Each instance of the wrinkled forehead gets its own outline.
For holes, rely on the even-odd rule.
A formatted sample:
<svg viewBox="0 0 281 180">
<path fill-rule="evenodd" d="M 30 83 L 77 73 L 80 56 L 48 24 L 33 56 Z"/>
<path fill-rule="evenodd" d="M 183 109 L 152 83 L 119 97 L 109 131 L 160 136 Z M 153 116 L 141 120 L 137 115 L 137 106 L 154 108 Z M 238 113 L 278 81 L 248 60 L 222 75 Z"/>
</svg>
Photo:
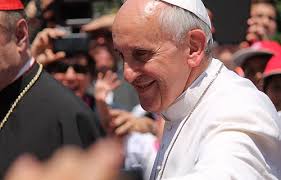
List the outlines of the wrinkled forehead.
<svg viewBox="0 0 281 180">
<path fill-rule="evenodd" d="M 126 41 L 123 39 L 129 38 L 133 38 L 133 37 L 137 40 L 144 41 L 144 39 L 138 39 L 138 37 L 145 36 L 146 39 L 157 39 L 161 34 L 161 30 L 158 19 L 159 15 L 162 6 L 166 6 L 167 5 L 159 1 L 151 0 L 127 0 L 125 4 L 121 8 L 117 14 L 112 28 L 112 32 L 114 44 L 121 41 L 126 44 Z"/>
<path fill-rule="evenodd" d="M 113 34 L 120 27 L 124 25 L 128 25 L 132 24 L 133 25 L 137 23 L 144 23 L 156 18 L 155 17 L 154 15 L 158 12 L 161 3 L 163 6 L 163 3 L 155 0 L 127 0 L 119 10 L 115 18 L 115 20 L 113 24 Z"/>
</svg>

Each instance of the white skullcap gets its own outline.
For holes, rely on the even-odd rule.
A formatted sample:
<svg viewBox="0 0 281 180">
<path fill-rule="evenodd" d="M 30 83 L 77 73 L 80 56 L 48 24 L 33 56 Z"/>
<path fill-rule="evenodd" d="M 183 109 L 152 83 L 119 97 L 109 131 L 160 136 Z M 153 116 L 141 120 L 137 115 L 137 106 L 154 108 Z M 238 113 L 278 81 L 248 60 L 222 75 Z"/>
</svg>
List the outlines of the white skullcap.
<svg viewBox="0 0 281 180">
<path fill-rule="evenodd" d="M 199 18 L 208 25 L 211 30 L 211 24 L 210 19 L 208 15 L 207 11 L 202 1 L 200 0 L 161 0 L 161 1 L 174 5 L 191 12 Z"/>
</svg>

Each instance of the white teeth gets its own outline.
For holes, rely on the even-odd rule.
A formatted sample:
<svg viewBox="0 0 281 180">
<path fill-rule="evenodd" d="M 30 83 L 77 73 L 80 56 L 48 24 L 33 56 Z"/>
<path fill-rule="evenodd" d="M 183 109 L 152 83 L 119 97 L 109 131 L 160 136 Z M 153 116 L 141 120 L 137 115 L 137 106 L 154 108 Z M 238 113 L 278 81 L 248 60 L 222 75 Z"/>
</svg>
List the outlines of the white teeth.
<svg viewBox="0 0 281 180">
<path fill-rule="evenodd" d="M 151 81 L 146 83 L 140 84 L 136 84 L 137 87 L 142 88 L 148 87 L 150 85 L 155 81 Z"/>
</svg>

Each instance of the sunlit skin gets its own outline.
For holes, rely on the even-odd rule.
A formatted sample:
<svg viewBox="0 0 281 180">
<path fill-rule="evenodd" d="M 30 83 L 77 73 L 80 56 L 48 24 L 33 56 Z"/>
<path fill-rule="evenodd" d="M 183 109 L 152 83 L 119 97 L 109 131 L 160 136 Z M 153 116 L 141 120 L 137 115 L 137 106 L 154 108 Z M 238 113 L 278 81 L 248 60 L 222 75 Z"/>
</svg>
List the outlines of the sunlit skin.
<svg viewBox="0 0 281 180">
<path fill-rule="evenodd" d="M 28 30 L 26 21 L 24 19 L 20 19 L 17 23 L 16 26 L 16 30 L 12 31 L 8 28 L 4 12 L 0 12 L 0 90 L 1 90 L 11 83 L 12 83 L 20 69 L 30 58 L 30 54 L 28 54 L 27 48 L 29 47 L 28 38 Z"/>
<path fill-rule="evenodd" d="M 281 74 L 276 74 L 278 75 L 274 75 L 267 79 L 268 82 L 266 87 L 265 92 L 269 97 L 275 106 L 277 110 L 277 111 L 281 111 Z"/>
<path fill-rule="evenodd" d="M 194 66 L 198 66 L 203 56 L 202 48 L 204 48 L 203 41 L 205 41 L 205 36 L 200 32 L 196 32 L 200 38 L 200 42 L 196 44 L 194 48 L 196 52 L 192 54 L 193 48 L 188 47 L 189 39 L 186 44 L 180 45 L 173 41 L 170 35 L 161 31 L 157 18 L 159 12 L 159 8 L 165 8 L 166 4 L 160 3 L 154 6 L 152 5 L 150 0 L 127 0 L 120 10 L 115 19 L 113 27 L 113 37 L 115 49 L 118 51 L 123 60 L 124 66 L 124 76 L 127 81 L 133 85 L 137 92 L 142 106 L 145 110 L 153 112 L 161 112 L 173 103 L 178 96 L 184 91 L 197 76 L 199 70 L 192 69 L 192 68 L 189 62 L 191 58 Z M 196 47 L 199 43 L 200 48 Z"/>
<path fill-rule="evenodd" d="M 269 4 L 265 3 L 259 3 L 257 4 L 253 4 L 251 7 L 251 18 L 254 18 L 258 24 L 263 26 L 264 28 L 265 26 L 266 34 L 271 36 L 275 34 L 277 29 L 276 16 L 276 12 L 273 6 Z"/>
</svg>

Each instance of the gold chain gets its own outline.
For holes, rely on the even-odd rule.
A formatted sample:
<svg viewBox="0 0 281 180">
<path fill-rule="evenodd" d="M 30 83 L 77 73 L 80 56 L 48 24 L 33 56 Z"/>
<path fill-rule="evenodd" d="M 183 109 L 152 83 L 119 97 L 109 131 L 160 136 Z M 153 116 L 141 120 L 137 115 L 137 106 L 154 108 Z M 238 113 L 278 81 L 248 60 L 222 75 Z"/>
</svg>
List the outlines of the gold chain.
<svg viewBox="0 0 281 180">
<path fill-rule="evenodd" d="M 5 116 L 1 122 L 0 126 L 0 130 L 2 129 L 4 125 L 8 120 L 9 117 L 14 110 L 18 103 L 26 93 L 35 83 L 38 79 L 39 78 L 43 68 L 43 65 L 41 64 L 39 64 L 39 68 L 36 74 L 28 84 L 18 96 L 16 100 L 14 102 Z"/>
</svg>

